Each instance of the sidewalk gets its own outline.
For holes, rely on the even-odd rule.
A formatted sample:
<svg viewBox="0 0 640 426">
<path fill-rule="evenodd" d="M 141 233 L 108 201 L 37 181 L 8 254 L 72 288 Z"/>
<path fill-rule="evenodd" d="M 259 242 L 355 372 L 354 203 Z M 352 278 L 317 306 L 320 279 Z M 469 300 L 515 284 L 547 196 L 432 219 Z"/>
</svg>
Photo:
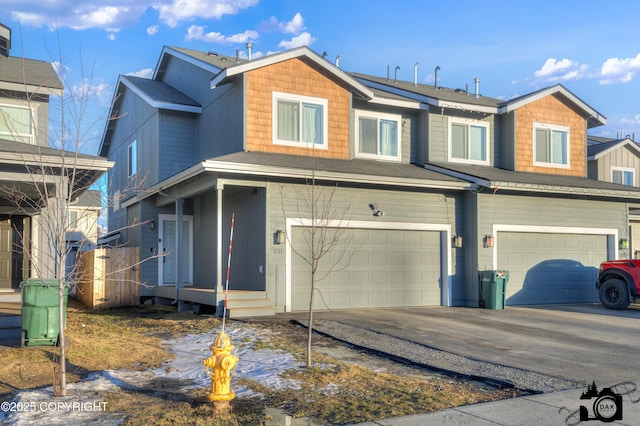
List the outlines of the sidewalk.
<svg viewBox="0 0 640 426">
<path fill-rule="evenodd" d="M 447 424 L 454 425 L 576 425 L 580 422 L 579 407 L 584 406 L 588 409 L 590 420 L 595 420 L 592 424 L 602 424 L 594 413 L 594 403 L 598 398 L 583 400 L 579 399 L 586 388 L 521 397 L 493 402 L 459 407 L 435 413 L 394 418 L 358 424 L 358 426 L 418 426 Z M 622 391 L 620 387 L 613 387 L 616 393 L 629 393 L 622 396 L 622 420 L 609 423 L 615 425 L 636 425 L 640 416 L 640 391 L 635 388 L 635 383 L 640 383 L 640 380 L 630 380 L 631 385 L 626 386 L 626 391 Z M 616 384 L 597 384 L 599 392 L 603 387 L 612 386 Z M 601 402 L 610 403 L 612 400 L 606 399 Z M 603 406 L 601 413 L 607 408 Z"/>
</svg>

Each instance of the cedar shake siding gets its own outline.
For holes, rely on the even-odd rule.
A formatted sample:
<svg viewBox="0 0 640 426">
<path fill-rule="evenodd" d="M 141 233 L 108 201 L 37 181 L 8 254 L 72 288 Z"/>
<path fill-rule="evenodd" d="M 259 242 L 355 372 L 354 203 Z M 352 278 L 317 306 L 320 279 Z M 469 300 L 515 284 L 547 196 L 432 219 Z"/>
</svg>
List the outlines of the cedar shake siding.
<svg viewBox="0 0 640 426">
<path fill-rule="evenodd" d="M 297 58 L 250 71 L 245 74 L 246 82 L 246 151 L 255 151 L 299 155 L 313 155 L 320 157 L 339 159 L 350 159 L 349 140 L 349 126 L 351 95 L 347 86 L 338 83 L 300 59 Z M 274 144 L 273 139 L 272 107 L 274 92 L 328 99 L 328 149 L 313 149 L 308 148 Z"/>
<path fill-rule="evenodd" d="M 523 106 L 516 111 L 516 171 L 586 177 L 586 124 L 585 119 L 581 114 L 564 102 L 556 95 L 551 95 Z M 533 123 L 541 123 L 569 127 L 569 163 L 567 168 L 558 167 L 534 166 L 533 149 Z"/>
</svg>

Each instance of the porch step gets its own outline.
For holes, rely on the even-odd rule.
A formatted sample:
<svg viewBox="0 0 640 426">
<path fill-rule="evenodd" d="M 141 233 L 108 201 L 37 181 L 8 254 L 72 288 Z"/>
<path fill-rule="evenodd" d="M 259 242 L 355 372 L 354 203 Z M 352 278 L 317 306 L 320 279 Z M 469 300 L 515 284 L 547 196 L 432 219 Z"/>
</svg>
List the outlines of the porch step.
<svg viewBox="0 0 640 426">
<path fill-rule="evenodd" d="M 267 297 L 267 292 L 263 291 L 254 291 L 230 290 L 227 294 L 227 299 L 226 303 L 227 309 L 227 314 L 229 318 L 240 318 L 256 316 L 266 316 L 275 315 L 275 307 L 271 299 Z M 223 301 L 225 296 L 221 295 Z"/>
<path fill-rule="evenodd" d="M 20 291 L 0 291 L 0 303 L 20 303 L 22 298 L 22 295 Z"/>
</svg>

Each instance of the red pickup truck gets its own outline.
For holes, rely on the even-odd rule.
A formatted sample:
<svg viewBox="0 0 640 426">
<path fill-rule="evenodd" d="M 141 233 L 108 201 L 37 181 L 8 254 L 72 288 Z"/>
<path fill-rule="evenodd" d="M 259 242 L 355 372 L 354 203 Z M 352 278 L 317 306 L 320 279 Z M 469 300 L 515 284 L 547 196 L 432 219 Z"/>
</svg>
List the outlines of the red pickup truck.
<svg viewBox="0 0 640 426">
<path fill-rule="evenodd" d="M 600 302 L 607 308 L 612 309 L 626 309 L 630 303 L 634 302 L 640 291 L 640 259 L 634 259 L 632 260 L 612 260 L 601 263 L 596 284 L 598 290 Z"/>
</svg>

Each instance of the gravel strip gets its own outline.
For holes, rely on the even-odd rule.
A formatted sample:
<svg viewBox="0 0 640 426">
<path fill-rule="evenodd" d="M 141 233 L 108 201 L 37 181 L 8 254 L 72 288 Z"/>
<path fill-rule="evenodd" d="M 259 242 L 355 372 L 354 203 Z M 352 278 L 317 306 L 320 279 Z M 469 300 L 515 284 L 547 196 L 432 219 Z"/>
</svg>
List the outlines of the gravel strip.
<svg viewBox="0 0 640 426">
<path fill-rule="evenodd" d="M 582 383 L 575 382 L 530 371 L 467 358 L 456 354 L 432 348 L 412 342 L 365 329 L 330 320 L 314 320 L 314 331 L 318 332 L 349 344 L 400 360 L 410 362 L 454 376 L 462 376 L 497 386 L 512 387 L 531 393 L 545 393 L 582 387 Z M 296 321 L 306 327 L 308 321 Z"/>
</svg>

